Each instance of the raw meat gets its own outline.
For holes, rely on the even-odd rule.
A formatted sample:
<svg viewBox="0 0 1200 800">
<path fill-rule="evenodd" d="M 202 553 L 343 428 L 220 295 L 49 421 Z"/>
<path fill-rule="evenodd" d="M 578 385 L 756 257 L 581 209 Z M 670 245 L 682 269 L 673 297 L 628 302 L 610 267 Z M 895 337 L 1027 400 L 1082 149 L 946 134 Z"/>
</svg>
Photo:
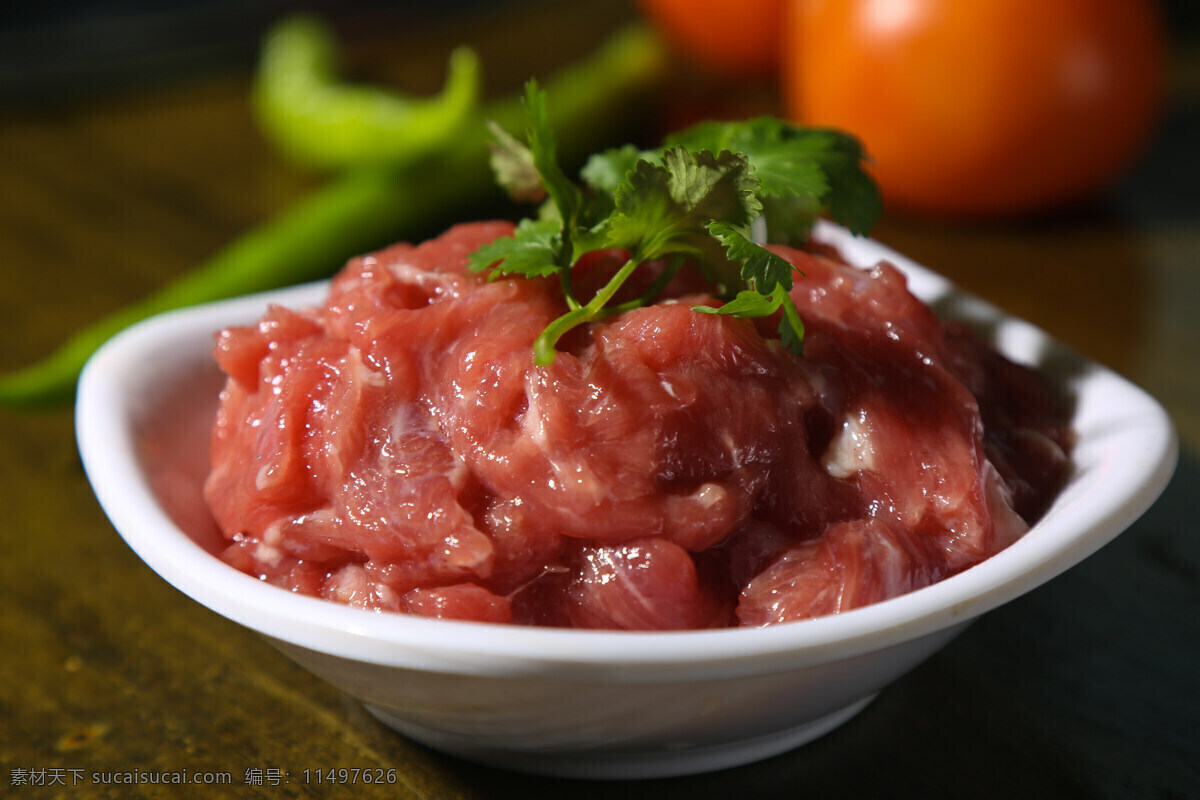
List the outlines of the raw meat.
<svg viewBox="0 0 1200 800">
<path fill-rule="evenodd" d="M 1035 372 L 1008 362 L 961 328 L 944 324 L 908 291 L 902 274 L 885 263 L 862 271 L 828 253 L 776 248 L 801 271 L 792 294 L 807 327 L 803 359 L 783 350 L 771 324 L 697 313 L 690 306 L 711 301 L 700 286 L 675 282 L 658 302 L 572 332 L 549 367 L 534 365 L 531 345 L 545 326 L 565 310 L 555 282 L 523 279 L 490 281 L 465 269 L 468 253 L 513 229 L 506 222 L 463 224 L 420 246 L 399 245 L 352 260 L 334 280 L 325 306 L 301 311 L 272 307 L 258 324 L 220 332 L 215 356 L 228 377 L 213 432 L 206 499 L 228 543 L 223 558 L 273 585 L 365 608 L 455 619 L 614 629 L 668 629 L 771 624 L 844 611 L 913 590 L 969 567 L 1013 543 L 1042 511 L 1065 478 L 1070 437 L 1061 403 Z M 597 253 L 580 267 L 580 286 L 620 265 L 621 254 Z"/>
</svg>

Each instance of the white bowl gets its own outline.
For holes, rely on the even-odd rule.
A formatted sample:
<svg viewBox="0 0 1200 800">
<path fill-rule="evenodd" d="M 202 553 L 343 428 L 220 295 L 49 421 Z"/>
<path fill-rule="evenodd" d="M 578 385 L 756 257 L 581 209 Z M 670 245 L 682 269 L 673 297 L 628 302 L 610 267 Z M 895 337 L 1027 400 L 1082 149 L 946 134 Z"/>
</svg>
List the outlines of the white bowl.
<svg viewBox="0 0 1200 800">
<path fill-rule="evenodd" d="M 1018 361 L 1040 365 L 1074 398 L 1077 438 L 1072 478 L 1048 512 L 1018 543 L 969 570 L 912 593 L 839 615 L 765 628 L 661 633 L 598 632 L 476 624 L 369 612 L 287 592 L 241 573 L 212 555 L 220 541 L 198 495 L 206 464 L 206 435 L 221 380 L 211 356 L 212 332 L 226 325 L 253 323 L 270 300 L 294 306 L 320 303 L 326 285 L 316 284 L 169 313 L 120 333 L 95 355 L 80 378 L 76 427 L 83 462 L 100 503 L 129 546 L 162 577 L 201 604 L 261 634 L 296 661 L 362 701 L 375 716 L 396 730 L 436 749 L 507 768 L 551 775 L 603 778 L 661 777 L 707 771 L 747 763 L 794 748 L 833 729 L 863 709 L 882 689 L 947 643 L 976 617 L 1044 583 L 1111 541 L 1152 504 L 1174 471 L 1178 443 L 1169 417 L 1153 399 L 1121 377 L 1054 344 L 1044 333 L 952 288 L 945 280 L 872 241 L 823 224 L 820 237 L 840 246 L 849 260 L 865 265 L 887 258 L 908 274 L 913 290 L 943 313 L 980 324 L 1000 349 Z"/>
</svg>

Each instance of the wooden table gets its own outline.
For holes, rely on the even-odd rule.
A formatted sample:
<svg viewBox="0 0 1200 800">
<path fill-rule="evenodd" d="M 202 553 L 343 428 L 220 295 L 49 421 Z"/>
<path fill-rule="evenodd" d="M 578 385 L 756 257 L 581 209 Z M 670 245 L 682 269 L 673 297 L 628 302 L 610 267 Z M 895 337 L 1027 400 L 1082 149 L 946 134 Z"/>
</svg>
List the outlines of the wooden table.
<svg viewBox="0 0 1200 800">
<path fill-rule="evenodd" d="M 1145 386 L 1165 404 L 1178 423 L 1184 448 L 1177 475 L 1156 507 L 1113 544 L 1054 582 L 983 618 L 957 641 L 889 689 L 864 713 L 830 736 L 764 763 L 697 778 L 640 784 L 568 783 L 479 768 L 428 751 L 385 730 L 350 699 L 301 670 L 256 636 L 191 602 L 145 568 L 114 532 L 93 498 L 76 453 L 70 407 L 0 414 L 0 488 L 7 517 L 0 554 L 0 795 L 22 797 L 200 797 L 178 786 L 123 788 L 105 774 L 140 770 L 223 773 L 231 781 L 205 797 L 323 797 L 330 788 L 301 780 L 304 769 L 395 768 L 397 785 L 357 787 L 354 796 L 445 798 L 572 797 L 870 797 L 920 793 L 932 797 L 1200 797 L 1200 355 L 1200 43 L 1183 32 L 1175 58 L 1170 103 L 1161 133 L 1137 169 L 1113 193 L 1083 210 L 1024 222 L 968 226 L 887 218 L 876 236 Z M 124 88 L 11 105 L 0 111 L 0 329 L 5 343 L 0 368 L 16 367 L 43 355 L 75 328 L 190 269 L 234 236 L 300 196 L 314 182 L 281 162 L 260 139 L 247 108 L 248 70 L 227 67 L 161 75 Z M 362 61 L 382 79 L 401 75 L 421 87 L 436 85 L 446 45 L 461 37 L 480 46 L 495 92 L 516 86 L 527 72 L 563 61 L 632 14 L 622 4 L 591 2 L 552 6 L 553 41 L 534 47 L 524 10 L 378 27 L 362 38 Z"/>
</svg>

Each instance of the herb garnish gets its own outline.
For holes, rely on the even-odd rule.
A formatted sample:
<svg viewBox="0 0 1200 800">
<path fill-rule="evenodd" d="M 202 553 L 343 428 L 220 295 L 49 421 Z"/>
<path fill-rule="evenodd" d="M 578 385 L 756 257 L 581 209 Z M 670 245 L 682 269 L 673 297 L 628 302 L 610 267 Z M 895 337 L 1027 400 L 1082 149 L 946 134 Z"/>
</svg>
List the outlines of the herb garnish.
<svg viewBox="0 0 1200 800">
<path fill-rule="evenodd" d="M 573 327 L 652 302 L 664 285 L 683 267 L 699 268 L 724 304 L 719 307 L 697 306 L 695 311 L 761 318 L 781 310 L 779 332 L 785 348 L 800 354 L 804 326 L 788 293 L 792 285 L 792 265 L 757 242 L 751 231 L 761 219 L 773 242 L 805 242 L 818 215 L 824 211 L 855 233 L 865 233 L 880 215 L 881 203 L 875 184 L 862 168 L 863 150 L 855 138 L 833 130 L 799 128 L 768 116 L 736 122 L 704 122 L 669 138 L 661 149 L 645 151 L 629 145 L 593 155 L 581 171 L 582 187 L 567 177 L 557 162 L 555 138 L 547 122 L 544 92 L 531 80 L 525 92 L 526 143 L 495 125 L 492 165 L 500 184 L 517 200 L 542 201 L 537 218 L 521 220 L 512 236 L 495 240 L 470 255 L 471 270 L 490 270 L 492 276 L 558 277 L 569 310 L 544 330 L 534 344 L 536 364 L 552 363 L 557 341 Z M 628 260 L 592 298 L 582 303 L 572 288 L 572 266 L 587 252 L 610 248 L 628 251 Z M 661 260 L 667 265 L 651 286 L 631 302 L 608 305 L 621 286 L 646 261 Z"/>
</svg>

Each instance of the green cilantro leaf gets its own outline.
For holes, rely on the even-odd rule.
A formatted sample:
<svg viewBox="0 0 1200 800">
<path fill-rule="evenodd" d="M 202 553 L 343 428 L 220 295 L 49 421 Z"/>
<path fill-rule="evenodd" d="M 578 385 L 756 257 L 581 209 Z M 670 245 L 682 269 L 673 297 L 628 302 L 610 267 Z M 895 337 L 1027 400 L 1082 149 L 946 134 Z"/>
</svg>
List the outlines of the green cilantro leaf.
<svg viewBox="0 0 1200 800">
<path fill-rule="evenodd" d="M 783 346 L 796 355 L 803 355 L 804 325 L 794 302 L 789 294 L 783 290 L 781 285 L 777 284 L 772 294 L 778 298 L 783 312 L 778 328 Z"/>
<path fill-rule="evenodd" d="M 794 267 L 785 259 L 748 239 L 745 235 L 728 224 L 714 221 L 708 227 L 711 233 L 725 245 L 730 260 L 741 263 L 741 278 L 748 288 L 742 291 L 732 300 L 717 309 L 717 313 L 746 317 L 765 317 L 783 308 L 779 329 L 783 345 L 797 355 L 801 355 L 804 328 L 794 303 L 787 292 L 792 288 Z M 710 307 L 695 307 L 701 312 Z"/>
<path fill-rule="evenodd" d="M 679 134 L 671 142 L 683 144 L 691 149 L 728 149 L 743 153 L 751 160 L 762 183 L 762 193 L 767 196 L 778 196 L 788 194 L 804 194 L 821 197 L 830 189 L 821 165 L 813 156 L 822 150 L 822 143 L 810 131 L 802 131 L 771 117 L 761 117 L 744 123 L 724 122 L 702 123 Z"/>
<path fill-rule="evenodd" d="M 654 162 L 660 154 L 642 150 L 631 144 L 617 148 L 613 148 L 590 156 L 581 171 L 581 177 L 589 188 L 599 193 L 611 195 L 625 180 L 629 172 L 634 169 L 640 160 Z"/>
<path fill-rule="evenodd" d="M 777 284 L 782 284 L 787 289 L 791 289 L 793 267 L 786 259 L 753 242 L 741 232 L 727 223 L 714 221 L 706 227 L 725 246 L 729 259 L 742 264 L 741 277 L 748 287 L 767 293 Z"/>
<path fill-rule="evenodd" d="M 803 198 L 816 209 L 827 207 L 833 219 L 859 234 L 866 233 L 874 224 L 883 210 L 877 187 L 861 165 L 865 156 L 858 139 L 836 130 L 800 128 L 769 116 L 740 122 L 702 122 L 670 138 L 668 144 L 681 144 L 691 149 L 728 149 L 744 153 L 753 164 L 762 184 L 763 205 L 771 205 L 775 199 Z M 797 239 L 796 231 L 785 228 L 784 235 Z M 812 222 L 802 218 L 799 224 L 807 228 Z"/>
<path fill-rule="evenodd" d="M 782 283 L 777 283 L 769 294 L 762 294 L 754 290 L 743 290 L 733 299 L 719 307 L 705 306 L 693 306 L 693 310 L 703 313 L 726 315 L 748 318 L 765 317 L 783 309 L 778 328 L 783 346 L 796 355 L 802 355 L 802 347 L 804 331 L 803 323 L 793 301 Z"/>
<path fill-rule="evenodd" d="M 518 140 L 497 123 L 489 120 L 488 125 L 494 140 L 488 144 L 491 151 L 490 164 L 500 186 L 516 201 L 540 203 L 546 196 L 546 189 L 535 165 L 532 152 L 528 146 Z"/>
<path fill-rule="evenodd" d="M 790 294 L 794 269 L 788 261 L 752 240 L 746 231 L 764 225 L 771 242 L 804 242 L 822 210 L 857 234 L 867 231 L 882 211 L 878 190 L 862 165 L 865 156 L 857 140 L 839 131 L 802 128 L 768 117 L 738 122 L 704 122 L 670 138 L 661 150 L 642 150 L 630 144 L 591 156 L 581 172 L 582 186 L 569 179 L 557 163 L 556 142 L 546 114 L 544 93 L 530 80 L 525 94 L 526 144 L 495 126 L 492 165 L 499 181 L 513 196 L 536 202 L 545 197 L 537 219 L 522 220 L 512 235 L 479 248 L 469 259 L 469 268 L 496 276 L 559 277 L 568 311 L 549 325 L 533 345 L 537 364 L 551 363 L 558 340 L 572 328 L 650 302 L 678 270 L 690 266 L 700 269 L 725 303 L 721 307 L 696 306 L 698 312 L 751 318 L 778 315 L 781 344 L 800 355 L 805 328 Z M 572 294 L 571 269 L 585 253 L 606 248 L 625 250 L 629 260 L 584 304 Z M 662 259 L 668 265 L 639 297 L 615 306 L 610 304 L 619 289 L 645 262 Z"/>
<path fill-rule="evenodd" d="M 561 272 L 560 259 L 562 247 L 560 222 L 553 220 L 540 220 L 524 219 L 518 225 L 512 237 L 500 237 L 474 251 L 469 257 L 468 266 L 470 270 L 479 272 L 491 269 L 493 277 L 512 275 L 521 275 L 527 277 L 546 277 Z"/>
<path fill-rule="evenodd" d="M 545 108 L 546 94 L 538 88 L 536 80 L 527 82 L 524 103 L 526 116 L 528 145 L 533 162 L 550 198 L 556 207 L 564 226 L 564 238 L 569 239 L 570 232 L 578 224 L 583 202 L 582 190 L 565 175 L 557 161 L 557 148 L 556 139 L 549 125 L 549 119 Z"/>
<path fill-rule="evenodd" d="M 680 146 L 666 151 L 657 165 L 641 159 L 615 193 L 615 210 L 609 221 L 608 234 L 609 246 L 627 249 L 639 260 L 655 259 L 674 253 L 702 255 L 710 245 L 707 224 L 716 218 L 737 225 L 748 223 L 761 209 L 756 196 L 758 184 L 744 156 L 726 151 L 716 156 L 706 151 L 693 154 Z"/>
<path fill-rule="evenodd" d="M 743 290 L 732 299 L 718 307 L 703 305 L 693 306 L 693 310 L 703 313 L 747 317 L 765 317 L 775 312 L 779 307 L 779 301 L 771 294 L 762 294 L 755 290 Z"/>
<path fill-rule="evenodd" d="M 748 224 L 761 210 L 761 203 L 757 196 L 760 185 L 745 154 L 722 151 L 716 156 L 710 151 L 689 152 L 685 147 L 671 147 L 663 154 L 662 162 L 672 179 L 670 185 L 673 200 L 691 217 L 724 220 L 734 224 Z"/>
</svg>

